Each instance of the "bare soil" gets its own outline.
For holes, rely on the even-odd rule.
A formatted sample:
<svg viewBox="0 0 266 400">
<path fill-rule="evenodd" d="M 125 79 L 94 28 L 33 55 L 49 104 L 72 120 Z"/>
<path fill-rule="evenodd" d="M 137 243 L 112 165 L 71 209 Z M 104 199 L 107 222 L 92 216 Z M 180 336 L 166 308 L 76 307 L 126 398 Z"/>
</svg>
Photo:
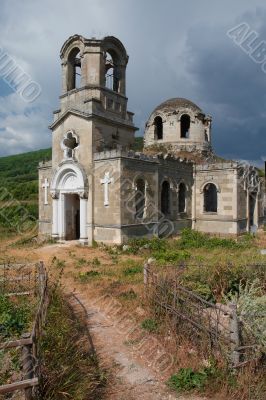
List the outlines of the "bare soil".
<svg viewBox="0 0 266 400">
<path fill-rule="evenodd" d="M 104 296 L 102 292 L 102 283 L 88 284 L 82 284 L 74 279 L 75 267 L 70 255 L 74 254 L 80 258 L 91 260 L 97 258 L 108 266 L 111 257 L 99 248 L 93 249 L 77 246 L 76 242 L 71 242 L 42 246 L 23 247 L 9 246 L 16 241 L 12 239 L 1 243 L 1 257 L 14 262 L 36 261 L 43 260 L 53 280 L 60 275 L 53 262 L 54 258 L 61 260 L 65 260 L 67 264 L 62 280 L 67 295 L 74 294 L 85 308 L 88 316 L 88 323 L 94 346 L 99 357 L 101 366 L 107 371 L 107 385 L 105 398 L 111 400 L 133 400 L 137 399 L 150 400 L 169 400 L 180 399 L 199 400 L 199 396 L 178 396 L 169 390 L 165 384 L 170 375 L 170 369 L 160 369 L 154 362 L 154 357 L 158 358 L 163 351 L 161 345 L 152 334 L 137 340 L 132 339 L 131 333 L 134 328 L 134 318 L 130 318 L 132 314 L 144 313 L 141 307 L 133 312 L 129 307 L 128 313 L 124 314 L 125 318 L 121 318 L 122 311 L 110 295 Z M 129 329 L 125 329 L 125 323 L 129 323 Z"/>
</svg>

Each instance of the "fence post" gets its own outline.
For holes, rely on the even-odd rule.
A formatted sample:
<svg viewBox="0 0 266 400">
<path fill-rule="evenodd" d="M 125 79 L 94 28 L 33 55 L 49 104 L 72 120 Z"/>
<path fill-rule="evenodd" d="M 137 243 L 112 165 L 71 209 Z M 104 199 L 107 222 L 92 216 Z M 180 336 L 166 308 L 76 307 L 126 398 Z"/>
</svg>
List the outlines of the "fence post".
<svg viewBox="0 0 266 400">
<path fill-rule="evenodd" d="M 33 377 L 33 363 L 31 351 L 31 345 L 24 345 L 22 349 L 22 359 L 23 379 L 25 380 L 34 378 Z M 25 395 L 25 400 L 33 400 L 32 390 L 31 386 L 30 388 L 26 388 L 24 391 Z M 25 339 L 30 338 L 30 333 L 22 334 L 22 338 Z"/>
<path fill-rule="evenodd" d="M 240 360 L 240 354 L 238 350 L 240 345 L 240 344 L 239 323 L 237 313 L 237 305 L 234 303 L 230 303 L 229 306 L 231 310 L 231 324 L 230 328 L 231 340 L 231 362 L 234 367 L 238 365 Z"/>
<path fill-rule="evenodd" d="M 39 266 L 39 289 L 40 297 L 42 296 L 44 288 L 44 278 L 45 280 L 44 271 L 44 265 L 43 261 L 40 261 Z"/>
<path fill-rule="evenodd" d="M 148 285 L 148 275 L 149 271 L 147 270 L 149 270 L 149 266 L 148 262 L 145 262 L 144 265 L 144 284 L 145 286 Z"/>
</svg>

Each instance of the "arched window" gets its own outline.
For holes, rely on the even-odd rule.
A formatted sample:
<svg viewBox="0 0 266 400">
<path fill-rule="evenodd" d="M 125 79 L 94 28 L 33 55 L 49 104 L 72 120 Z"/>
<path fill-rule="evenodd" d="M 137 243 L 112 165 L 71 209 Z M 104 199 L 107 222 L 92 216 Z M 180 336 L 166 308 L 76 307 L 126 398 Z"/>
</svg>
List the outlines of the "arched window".
<svg viewBox="0 0 266 400">
<path fill-rule="evenodd" d="M 155 140 L 158 140 L 163 139 L 163 122 L 161 117 L 160 116 L 156 116 L 154 120 L 154 136 Z"/>
<path fill-rule="evenodd" d="M 118 68 L 112 56 L 109 52 L 106 52 L 105 55 L 106 59 L 105 60 L 105 85 L 107 88 L 117 92 L 119 91 L 119 85 Z"/>
<path fill-rule="evenodd" d="M 205 141 L 208 142 L 209 142 L 209 137 L 207 131 L 207 129 L 205 129 L 204 133 L 205 137 Z"/>
<path fill-rule="evenodd" d="M 217 203 L 218 205 L 217 198 L 217 189 L 215 185 L 211 183 L 208 183 L 204 188 L 204 192 L 203 190 L 204 196 L 204 211 L 207 212 L 217 212 Z"/>
<path fill-rule="evenodd" d="M 81 59 L 80 52 L 79 48 L 75 48 L 71 50 L 71 51 L 68 58 L 68 67 L 67 86 L 67 90 L 70 90 L 81 87 Z"/>
<path fill-rule="evenodd" d="M 186 114 L 183 114 L 181 117 L 180 121 L 181 131 L 181 138 L 187 138 L 189 137 L 190 123 L 190 116 Z"/>
<path fill-rule="evenodd" d="M 168 181 L 164 181 L 162 185 L 161 194 L 161 212 L 166 215 L 170 213 L 170 185 Z"/>
<path fill-rule="evenodd" d="M 141 219 L 144 217 L 145 203 L 145 183 L 143 179 L 138 179 L 136 182 L 135 204 L 136 216 L 136 218 Z"/>
<path fill-rule="evenodd" d="M 178 209 L 179 213 L 185 212 L 186 208 L 186 187 L 184 183 L 180 183 L 179 188 L 179 198 Z"/>
</svg>

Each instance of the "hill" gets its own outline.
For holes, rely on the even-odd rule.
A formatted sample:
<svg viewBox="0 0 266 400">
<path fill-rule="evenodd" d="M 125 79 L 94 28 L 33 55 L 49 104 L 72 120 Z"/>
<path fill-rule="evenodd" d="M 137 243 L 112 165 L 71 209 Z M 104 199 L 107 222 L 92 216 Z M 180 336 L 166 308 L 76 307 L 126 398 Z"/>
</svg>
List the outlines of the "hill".
<svg viewBox="0 0 266 400">
<path fill-rule="evenodd" d="M 0 158 L 0 187 L 8 190 L 16 200 L 31 201 L 37 200 L 38 196 L 38 170 L 37 168 L 40 161 L 51 159 L 52 153 L 51 148 L 45 149 Z M 141 151 L 143 146 L 143 137 L 137 137 L 133 149 L 136 151 Z"/>
<path fill-rule="evenodd" d="M 17 200 L 37 200 L 38 192 L 38 163 L 43 160 L 47 160 L 51 159 L 51 149 L 41 149 L 43 150 L 34 151 L 0 158 L 0 187 L 7 189 L 10 194 Z"/>
</svg>

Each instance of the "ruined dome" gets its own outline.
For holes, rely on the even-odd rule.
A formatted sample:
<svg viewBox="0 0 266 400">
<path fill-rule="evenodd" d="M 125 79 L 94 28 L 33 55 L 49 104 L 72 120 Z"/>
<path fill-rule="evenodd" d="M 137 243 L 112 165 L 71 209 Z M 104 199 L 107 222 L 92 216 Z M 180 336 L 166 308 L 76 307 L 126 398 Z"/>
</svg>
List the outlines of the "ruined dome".
<svg viewBox="0 0 266 400">
<path fill-rule="evenodd" d="M 163 102 L 155 108 L 154 112 L 160 111 L 165 112 L 172 112 L 177 111 L 180 109 L 188 108 L 195 112 L 202 112 L 202 111 L 196 104 L 189 100 L 184 98 L 172 98 Z"/>
<path fill-rule="evenodd" d="M 145 127 L 144 138 L 145 147 L 164 145 L 177 152 L 184 151 L 198 151 L 208 153 L 211 149 L 211 117 L 205 114 L 196 104 L 189 100 L 184 98 L 172 98 L 163 102 L 154 109 L 147 122 Z"/>
</svg>

